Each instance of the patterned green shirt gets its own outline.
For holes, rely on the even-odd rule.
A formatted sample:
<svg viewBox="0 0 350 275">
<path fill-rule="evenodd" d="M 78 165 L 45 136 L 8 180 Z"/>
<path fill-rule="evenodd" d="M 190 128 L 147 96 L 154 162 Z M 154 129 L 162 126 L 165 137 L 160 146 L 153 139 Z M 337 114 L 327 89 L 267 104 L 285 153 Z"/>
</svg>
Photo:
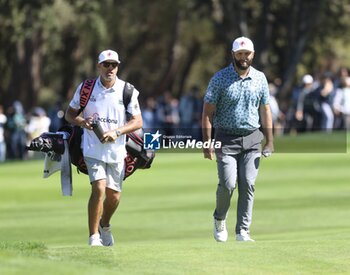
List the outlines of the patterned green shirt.
<svg viewBox="0 0 350 275">
<path fill-rule="evenodd" d="M 241 78 L 236 71 L 232 63 L 230 65 L 217 72 L 210 81 L 204 98 L 204 102 L 216 105 L 216 113 L 214 117 L 214 128 L 220 129 L 225 132 L 238 135 L 243 135 L 248 134 L 260 127 L 259 116 L 259 109 L 260 105 L 265 105 L 269 104 L 269 93 L 268 84 L 265 75 L 251 66 L 248 74 L 245 78 Z"/>
</svg>

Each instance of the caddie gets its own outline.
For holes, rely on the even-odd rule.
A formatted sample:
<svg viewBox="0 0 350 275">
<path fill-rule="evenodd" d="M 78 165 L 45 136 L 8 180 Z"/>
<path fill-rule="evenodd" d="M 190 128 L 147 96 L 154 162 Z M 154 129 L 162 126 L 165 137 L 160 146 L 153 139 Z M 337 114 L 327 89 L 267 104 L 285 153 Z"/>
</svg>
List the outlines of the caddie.
<svg viewBox="0 0 350 275">
<path fill-rule="evenodd" d="M 98 55 L 97 68 L 99 75 L 94 84 L 93 89 L 87 104 L 84 109 L 80 113 L 80 106 L 82 83 L 78 86 L 66 112 L 65 118 L 69 123 L 85 128 L 81 145 L 91 184 L 91 193 L 88 205 L 89 245 L 94 246 L 112 246 L 114 243 L 114 238 L 111 231 L 110 221 L 119 204 L 122 190 L 122 183 L 124 176 L 124 159 L 126 155 L 125 142 L 125 134 L 133 132 L 142 127 L 142 119 L 138 99 L 139 92 L 135 89 L 126 110 L 123 104 L 123 90 L 126 82 L 117 77 L 118 68 L 121 63 L 117 52 L 112 50 L 104 50 Z M 100 125 L 103 132 L 100 140 L 93 130 L 92 123 L 97 121 Z M 125 110 L 131 115 L 130 119 L 127 122 Z"/>
</svg>

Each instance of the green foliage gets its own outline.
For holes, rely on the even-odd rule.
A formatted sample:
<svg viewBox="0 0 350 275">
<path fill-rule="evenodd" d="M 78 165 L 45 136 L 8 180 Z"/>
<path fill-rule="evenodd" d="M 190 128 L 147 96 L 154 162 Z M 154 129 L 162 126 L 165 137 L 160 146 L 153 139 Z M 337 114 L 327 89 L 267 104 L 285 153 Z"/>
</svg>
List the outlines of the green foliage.
<svg viewBox="0 0 350 275">
<path fill-rule="evenodd" d="M 95 75 L 96 57 L 101 50 L 108 48 L 116 49 L 120 54 L 122 61 L 119 76 L 131 82 L 142 92 L 141 98 L 151 95 L 156 97 L 168 89 L 178 96 L 193 85 L 198 85 L 203 92 L 210 78 L 215 71 L 230 62 L 230 46 L 233 39 L 240 34 L 252 37 L 257 49 L 255 65 L 266 72 L 269 79 L 279 77 L 289 85 L 283 91 L 287 96 L 292 85 L 303 73 L 329 70 L 336 71 L 339 66 L 350 66 L 348 57 L 350 30 L 349 4 L 347 0 L 325 1 L 293 1 L 289 0 L 267 1 L 251 0 L 247 1 L 199 0 L 160 1 L 92 0 L 44 0 L 40 1 L 0 0 L 1 15 L 0 20 L 0 69 L 2 73 L 2 80 L 0 84 L 0 103 L 10 105 L 15 98 L 22 100 L 27 108 L 42 102 L 40 93 L 47 91 L 58 94 L 63 101 L 67 101 L 76 86 L 83 78 Z"/>
</svg>

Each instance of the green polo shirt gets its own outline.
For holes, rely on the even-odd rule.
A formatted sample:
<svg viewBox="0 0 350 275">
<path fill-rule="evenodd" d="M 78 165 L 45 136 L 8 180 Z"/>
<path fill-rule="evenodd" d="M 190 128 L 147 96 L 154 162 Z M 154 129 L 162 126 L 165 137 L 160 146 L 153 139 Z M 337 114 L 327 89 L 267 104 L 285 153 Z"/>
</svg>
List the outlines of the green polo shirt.
<svg viewBox="0 0 350 275">
<path fill-rule="evenodd" d="M 259 116 L 259 109 L 260 105 L 265 105 L 269 104 L 269 93 L 268 84 L 265 75 L 251 66 L 249 72 L 245 78 L 241 78 L 236 71 L 232 63 L 230 65 L 217 72 L 210 81 L 204 98 L 204 102 L 216 105 L 216 113 L 214 117 L 214 128 L 219 128 L 226 132 L 239 135 L 244 135 L 252 132 L 260 127 Z"/>
</svg>

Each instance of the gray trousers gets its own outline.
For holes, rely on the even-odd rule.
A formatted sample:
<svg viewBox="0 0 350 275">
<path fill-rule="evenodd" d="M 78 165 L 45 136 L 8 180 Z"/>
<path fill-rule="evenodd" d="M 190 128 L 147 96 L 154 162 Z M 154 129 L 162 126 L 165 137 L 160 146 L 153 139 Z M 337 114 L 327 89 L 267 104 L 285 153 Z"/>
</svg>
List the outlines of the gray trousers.
<svg viewBox="0 0 350 275">
<path fill-rule="evenodd" d="M 215 137 L 222 141 L 222 148 L 216 151 L 217 166 L 218 172 L 219 182 L 216 193 L 216 208 L 214 212 L 215 219 L 221 220 L 226 218 L 228 211 L 230 207 L 231 199 L 234 189 L 238 186 L 237 217 L 236 226 L 235 230 L 237 234 L 243 229 L 249 232 L 249 228 L 251 224 L 254 199 L 254 187 L 256 178 L 258 174 L 259 164 L 261 153 L 261 146 L 260 144 L 263 137 L 262 133 L 258 131 L 247 137 L 238 137 L 220 134 Z"/>
</svg>

